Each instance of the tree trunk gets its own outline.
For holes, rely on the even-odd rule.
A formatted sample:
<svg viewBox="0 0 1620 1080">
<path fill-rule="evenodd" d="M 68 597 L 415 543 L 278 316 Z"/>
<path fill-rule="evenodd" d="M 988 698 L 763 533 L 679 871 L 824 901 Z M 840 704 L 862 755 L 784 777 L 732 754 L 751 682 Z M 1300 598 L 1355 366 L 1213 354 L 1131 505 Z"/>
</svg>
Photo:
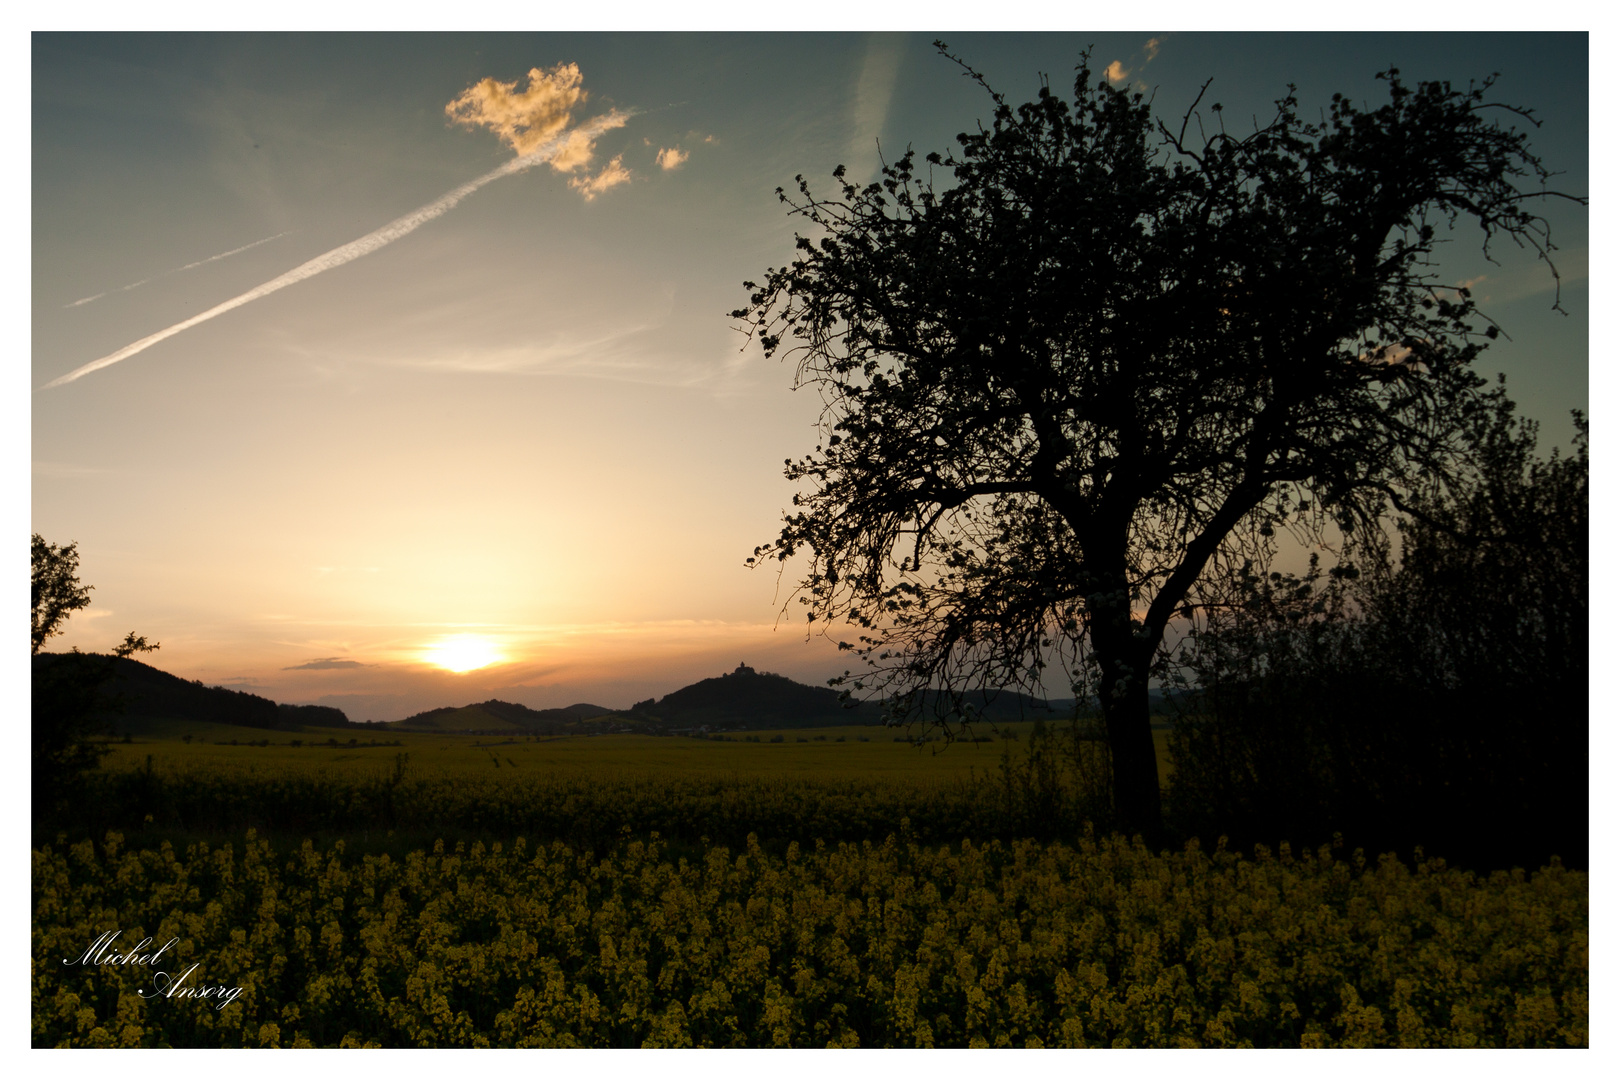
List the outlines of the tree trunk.
<svg viewBox="0 0 1620 1080">
<path fill-rule="evenodd" d="M 1157 759 L 1150 723 L 1148 672 L 1152 652 L 1136 634 L 1139 627 L 1131 618 L 1127 591 L 1122 588 L 1115 594 L 1122 599 L 1094 615 L 1092 638 L 1102 677 L 1099 698 L 1112 757 L 1114 806 L 1121 827 L 1128 832 L 1142 834 L 1151 841 L 1161 833 L 1162 821 Z"/>
</svg>

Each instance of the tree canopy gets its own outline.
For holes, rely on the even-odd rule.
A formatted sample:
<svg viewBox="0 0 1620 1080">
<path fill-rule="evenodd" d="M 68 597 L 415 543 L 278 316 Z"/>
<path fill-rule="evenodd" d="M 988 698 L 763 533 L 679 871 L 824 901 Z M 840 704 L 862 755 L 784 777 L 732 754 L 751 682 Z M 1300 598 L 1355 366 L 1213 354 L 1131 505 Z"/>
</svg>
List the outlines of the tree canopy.
<svg viewBox="0 0 1620 1080">
<path fill-rule="evenodd" d="M 1159 820 L 1157 772 L 1148 719 L 1148 682 L 1173 617 L 1186 613 L 1191 588 L 1232 552 L 1285 528 L 1314 537 L 1366 529 L 1443 488 L 1469 455 L 1466 435 L 1493 400 L 1470 363 L 1497 330 L 1464 288 L 1443 283 L 1434 254 L 1453 227 L 1473 221 L 1486 246 L 1505 237 L 1552 261 L 1547 222 L 1527 207 L 1551 177 L 1511 119 L 1533 122 L 1531 111 L 1494 102 L 1492 83 L 1404 85 L 1395 69 L 1379 73 L 1388 101 L 1369 109 L 1336 94 L 1318 122 L 1304 119 L 1291 87 L 1267 123 L 1229 133 L 1217 103 L 1160 123 L 1145 97 L 1096 81 L 1082 56 L 1070 103 L 1043 86 L 1036 100 L 1016 107 L 987 86 L 994 117 L 945 155 L 907 152 L 863 188 L 836 171 L 837 195 L 819 199 L 804 179 L 779 197 L 819 235 L 798 238 L 794 260 L 749 283 L 750 303 L 734 313 L 770 354 L 797 357 L 797 385 L 818 387 L 825 403 L 822 443 L 785 470 L 802 488 L 779 533 L 750 562 L 809 555 L 798 598 L 829 635 L 850 624 L 868 670 L 834 682 L 885 697 L 901 713 L 984 686 L 1039 686 L 1048 667 L 1060 663 L 1078 697 L 1098 695 L 1112 753 L 1116 807 L 1127 826 L 1153 829 Z"/>
<path fill-rule="evenodd" d="M 78 576 L 79 557 L 76 542 L 61 546 L 50 544 L 35 532 L 31 539 L 31 758 L 35 809 L 49 807 L 68 795 L 78 777 L 97 765 L 107 748 L 94 738 L 106 729 L 108 717 L 119 708 L 119 700 L 105 691 L 115 672 L 114 661 L 161 647 L 130 631 L 110 656 L 81 653 L 76 647 L 64 655 L 40 654 L 45 642 L 62 631 L 62 625 L 72 613 L 89 605 L 92 586 L 83 585 Z"/>
<path fill-rule="evenodd" d="M 92 586 L 83 586 L 77 577 L 79 558 L 76 543 L 59 546 L 50 544 L 35 532 L 31 539 L 31 652 L 36 655 L 50 638 L 62 632 L 62 625 L 72 613 L 89 605 Z"/>
</svg>

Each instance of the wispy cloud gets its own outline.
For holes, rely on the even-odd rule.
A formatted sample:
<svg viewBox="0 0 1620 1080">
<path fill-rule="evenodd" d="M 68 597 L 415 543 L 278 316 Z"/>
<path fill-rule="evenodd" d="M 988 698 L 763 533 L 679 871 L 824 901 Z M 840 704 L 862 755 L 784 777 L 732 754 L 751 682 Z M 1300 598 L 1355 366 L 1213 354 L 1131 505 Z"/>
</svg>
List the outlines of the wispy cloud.
<svg viewBox="0 0 1620 1080">
<path fill-rule="evenodd" d="M 1483 307 L 1527 299 L 1582 285 L 1587 279 L 1589 271 L 1589 248 L 1581 247 L 1555 252 L 1556 279 L 1544 262 L 1527 259 L 1499 269 L 1489 274 L 1482 274 L 1461 280 L 1452 286 L 1441 288 L 1436 291 L 1449 293 L 1468 288 L 1475 303 Z"/>
<path fill-rule="evenodd" d="M 1140 62 L 1135 70 L 1139 76 L 1145 75 L 1145 69 L 1155 60 L 1165 40 L 1165 36 L 1155 36 L 1149 38 L 1135 56 Z M 1123 67 L 1117 60 L 1108 71 L 1109 78 L 1115 82 L 1122 81 L 1132 73 Z M 1138 91 L 1145 93 L 1149 90 L 1148 84 L 1140 78 L 1135 84 Z M 1115 75 L 1115 68 L 1118 68 L 1118 76 Z"/>
<path fill-rule="evenodd" d="M 372 666 L 355 661 L 342 659 L 335 658 L 318 658 L 299 665 L 281 668 L 286 671 L 303 670 L 347 670 Z"/>
<path fill-rule="evenodd" d="M 155 276 L 159 278 L 178 273 L 224 259 L 288 235 L 285 231 L 274 235 L 233 249 L 165 272 Z M 85 305 L 112 293 L 130 291 L 156 278 L 146 278 L 139 281 L 74 301 L 62 306 L 66 309 Z"/>
<path fill-rule="evenodd" d="M 499 347 L 471 348 L 464 346 L 422 350 L 414 354 L 390 353 L 384 363 L 432 370 L 493 373 L 543 371 L 553 374 L 591 374 L 599 368 L 611 370 L 638 359 L 646 350 L 630 347 L 662 324 L 661 318 L 650 321 L 616 325 L 611 329 L 587 336 L 558 335 L 550 339 Z"/>
<path fill-rule="evenodd" d="M 67 463 L 35 460 L 32 464 L 32 472 L 36 475 L 58 478 L 77 478 L 101 475 L 110 472 L 105 468 L 78 465 Z"/>
<path fill-rule="evenodd" d="M 663 170 L 668 171 L 676 169 L 689 159 L 690 154 L 677 146 L 672 148 L 661 148 L 656 157 L 656 162 Z"/>
<path fill-rule="evenodd" d="M 630 172 L 622 166 L 622 155 L 614 157 L 594 178 L 578 177 L 569 180 L 569 186 L 582 192 L 586 201 L 591 201 L 598 195 L 619 184 L 628 182 L 631 178 Z"/>
<path fill-rule="evenodd" d="M 551 164 L 560 171 L 568 171 L 589 159 L 594 140 L 606 131 L 624 126 L 631 113 L 614 110 L 567 131 L 568 110 L 585 96 L 579 86 L 577 65 L 560 65 L 549 74 L 533 69 L 528 92 L 513 94 L 514 85 L 485 79 L 447 106 L 447 113 L 460 122 L 489 127 L 520 152 L 520 156 L 361 238 L 319 256 L 266 283 L 50 381 L 42 389 L 56 388 L 137 354 L 192 327 L 299 282 L 367 255 L 405 236 L 456 206 L 462 199 L 495 180 L 540 164 Z M 579 185 L 588 199 L 629 177 L 616 158 L 596 177 Z M 456 108 L 462 101 L 471 101 L 464 118 Z"/>
<path fill-rule="evenodd" d="M 848 151 L 851 169 L 864 174 L 869 167 L 864 163 L 877 161 L 877 143 L 886 122 L 902 59 L 903 38 L 895 34 L 874 34 L 869 37 L 867 49 L 856 87 L 853 114 L 853 129 Z"/>
<path fill-rule="evenodd" d="M 1118 60 L 1113 60 L 1106 68 L 1104 72 L 1109 81 L 1117 83 L 1123 81 L 1129 77 L 1130 71 Z"/>
</svg>

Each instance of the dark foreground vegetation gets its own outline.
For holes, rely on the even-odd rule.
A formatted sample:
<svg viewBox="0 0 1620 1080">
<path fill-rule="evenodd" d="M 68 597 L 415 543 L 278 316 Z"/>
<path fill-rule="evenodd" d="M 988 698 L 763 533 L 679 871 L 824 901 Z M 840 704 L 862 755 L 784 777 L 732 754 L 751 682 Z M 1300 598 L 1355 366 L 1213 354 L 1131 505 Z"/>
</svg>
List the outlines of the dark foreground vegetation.
<svg viewBox="0 0 1620 1080">
<path fill-rule="evenodd" d="M 1020 1046 L 1582 1046 L 1588 1042 L 1586 877 L 1559 867 L 1479 878 L 1431 860 L 1411 869 L 1388 857 L 1371 866 L 1333 853 L 1158 853 L 1120 839 L 929 846 L 892 837 L 880 843 L 792 845 L 778 855 L 751 840 L 670 859 L 656 838 L 623 842 L 601 857 L 562 845 L 442 844 L 401 857 L 348 855 L 343 844 L 278 848 L 249 834 L 241 846 L 125 849 L 122 836 L 36 849 L 32 1041 L 38 1046 Z M 111 925 L 130 943 L 177 939 L 172 968 L 196 966 L 193 985 L 241 988 L 229 1005 L 155 996 L 147 967 L 65 965 Z"/>
<path fill-rule="evenodd" d="M 1087 821 L 1106 813 L 1106 788 L 1096 782 L 1104 744 L 1049 727 L 1008 747 L 1001 769 L 972 780 L 917 785 L 828 778 L 745 781 L 722 777 L 415 778 L 406 764 L 370 780 L 113 770 L 87 777 L 83 801 L 58 813 L 61 835 L 36 835 L 33 879 L 33 1044 L 40 1046 L 1558 1046 L 1587 1044 L 1587 878 L 1554 859 L 1540 870 L 1475 873 L 1430 857 L 1369 859 L 1350 847 L 1230 849 L 1224 842 L 1157 847 L 1096 831 Z M 150 967 L 67 965 L 113 928 L 128 945 L 177 941 L 161 970 L 192 971 L 196 985 L 242 988 L 228 1006 L 163 996 Z M 86 833 L 108 821 L 132 822 L 129 832 Z"/>
<path fill-rule="evenodd" d="M 1177 779 L 1170 800 L 1176 826 L 1183 833 L 1274 843 L 1285 836 L 1311 843 L 1338 830 L 1370 849 L 1407 851 L 1418 844 L 1474 867 L 1536 866 L 1555 853 L 1569 866 L 1586 867 L 1589 838 L 1589 428 L 1578 414 L 1572 452 L 1536 458 L 1536 426 L 1518 421 L 1505 400 L 1474 435 L 1477 458 L 1446 493 L 1415 501 L 1401 531 L 1402 558 L 1396 569 L 1386 552 L 1374 550 L 1324 573 L 1315 565 L 1303 576 L 1261 572 L 1253 566 L 1206 594 L 1212 613 L 1182 652 L 1185 680 L 1197 691 L 1171 741 Z"/>
</svg>

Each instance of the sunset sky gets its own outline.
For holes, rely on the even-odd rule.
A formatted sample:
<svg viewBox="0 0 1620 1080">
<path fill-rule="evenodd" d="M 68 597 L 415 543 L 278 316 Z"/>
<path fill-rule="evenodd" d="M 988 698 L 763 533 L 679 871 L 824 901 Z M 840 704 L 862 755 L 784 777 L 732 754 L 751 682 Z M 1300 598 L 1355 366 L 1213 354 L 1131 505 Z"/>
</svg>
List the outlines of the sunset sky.
<svg viewBox="0 0 1620 1080">
<path fill-rule="evenodd" d="M 814 448 L 818 398 L 791 390 L 792 367 L 747 346 L 726 313 L 747 301 L 741 283 L 790 258 L 795 225 L 773 194 L 800 172 L 829 194 L 835 165 L 869 180 L 884 155 L 942 150 L 991 112 L 987 96 L 930 47 L 935 34 L 123 36 L 37 34 L 32 39 L 32 529 L 54 543 L 78 542 L 93 602 L 49 648 L 109 649 L 131 629 L 163 644 L 149 662 L 176 674 L 377 721 L 493 697 L 544 708 L 584 701 L 617 708 L 734 667 L 739 661 L 817 684 L 847 665 L 792 609 L 777 623 L 793 580 L 743 566 L 754 546 L 772 538 L 793 493 L 780 465 Z M 1080 49 L 1093 44 L 1093 68 L 1151 91 L 1163 116 L 1178 118 L 1207 78 L 1229 124 L 1262 117 L 1291 82 L 1308 111 L 1341 92 L 1376 102 L 1375 72 L 1394 63 L 1408 82 L 1500 75 L 1498 99 L 1537 110 L 1532 146 L 1570 192 L 1588 192 L 1588 61 L 1585 35 L 1210 35 L 1147 33 L 943 35 L 1015 103 L 1035 96 L 1041 72 L 1066 90 Z M 1441 269 L 1508 332 L 1481 363 L 1543 427 L 1542 448 L 1566 443 L 1588 391 L 1587 211 L 1549 202 L 1567 317 L 1552 312 L 1552 279 L 1530 254 L 1505 245 L 1484 261 L 1474 232 L 1460 233 Z M 240 298 L 242 302 L 137 350 L 128 348 Z"/>
</svg>

